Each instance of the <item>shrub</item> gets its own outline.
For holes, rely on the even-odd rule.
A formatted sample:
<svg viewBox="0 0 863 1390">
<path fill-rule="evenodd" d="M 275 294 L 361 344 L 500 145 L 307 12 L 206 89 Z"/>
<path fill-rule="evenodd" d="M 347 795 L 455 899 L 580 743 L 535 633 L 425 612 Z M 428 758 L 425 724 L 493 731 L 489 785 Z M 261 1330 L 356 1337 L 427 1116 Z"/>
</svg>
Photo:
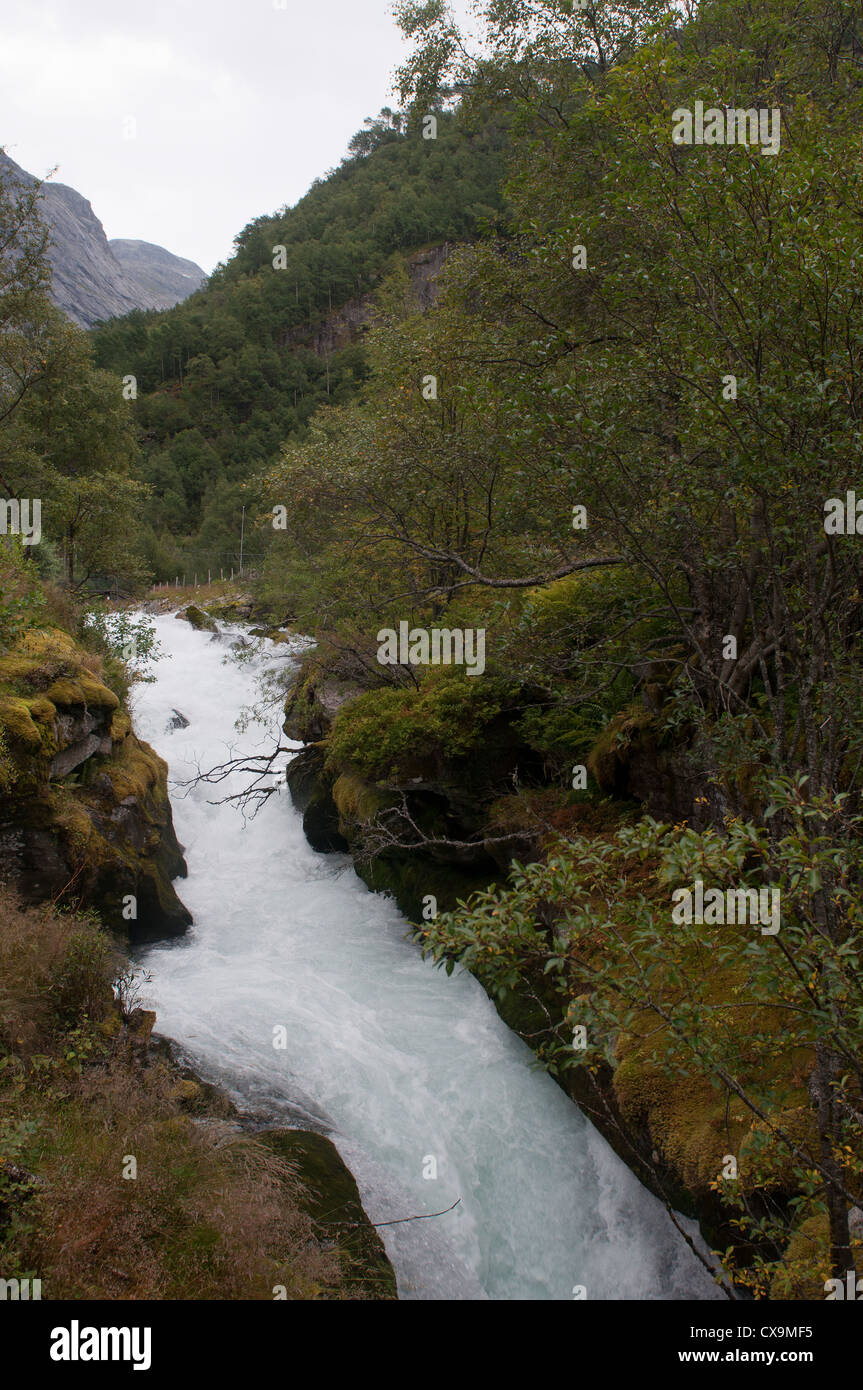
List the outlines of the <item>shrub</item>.
<svg viewBox="0 0 863 1390">
<path fill-rule="evenodd" d="M 65 950 L 51 971 L 50 985 L 54 1011 L 59 1019 L 69 1022 L 83 1018 L 95 1020 L 104 1014 L 113 997 L 111 985 L 117 970 L 118 958 L 108 939 L 97 926 L 82 925 L 72 932 L 65 944 Z"/>
<path fill-rule="evenodd" d="M 403 776 L 420 761 L 433 764 L 468 757 L 482 741 L 486 726 L 512 707 L 514 688 L 496 677 L 470 678 L 460 673 L 443 672 L 429 676 L 419 690 L 386 689 L 371 691 L 361 696 L 337 714 L 328 740 L 327 767 L 336 770 L 349 766 L 370 781 Z"/>
</svg>

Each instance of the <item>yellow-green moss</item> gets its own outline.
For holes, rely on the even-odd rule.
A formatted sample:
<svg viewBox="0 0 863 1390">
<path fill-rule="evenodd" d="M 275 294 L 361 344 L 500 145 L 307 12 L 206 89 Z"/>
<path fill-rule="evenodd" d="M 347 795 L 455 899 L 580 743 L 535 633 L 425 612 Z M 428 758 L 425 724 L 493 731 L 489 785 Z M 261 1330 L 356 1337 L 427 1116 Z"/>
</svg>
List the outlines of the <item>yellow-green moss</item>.
<svg viewBox="0 0 863 1390">
<path fill-rule="evenodd" d="M 75 853 L 80 856 L 91 855 L 97 838 L 92 821 L 72 790 L 59 787 L 50 789 L 49 798 L 53 826 L 59 831 Z"/>
<path fill-rule="evenodd" d="M 52 722 L 56 714 L 56 706 L 85 705 L 96 708 L 116 709 L 120 703 L 117 696 L 92 672 L 93 658 L 79 648 L 70 634 L 57 629 L 29 630 L 23 635 L 12 652 L 0 658 L 0 693 L 10 699 L 28 698 L 33 719 L 44 724 Z M 29 696 L 28 691 L 45 692 Z"/>
<path fill-rule="evenodd" d="M 724 1154 L 737 1153 L 741 1139 L 748 1129 L 748 1113 L 736 1099 L 726 1110 L 726 1098 L 705 1079 L 692 1075 L 682 1084 L 680 1077 L 670 1077 L 633 1053 L 621 1061 L 614 1074 L 614 1089 L 623 1117 L 635 1125 L 646 1124 L 654 1146 L 680 1177 L 685 1186 L 696 1192 L 705 1192 L 721 1174 Z"/>
<path fill-rule="evenodd" d="M 770 1145 L 763 1165 L 757 1159 L 765 1127 L 742 1101 L 693 1071 L 683 1079 L 677 1070 L 669 1076 L 653 1058 L 662 1050 L 662 1033 L 656 1034 L 656 1019 L 644 1011 L 617 1040 L 613 1088 L 624 1117 L 638 1127 L 646 1128 L 653 1144 L 688 1189 L 703 1194 L 719 1179 L 725 1154 L 737 1157 L 740 1177 L 753 1187 L 767 1183 L 771 1188 L 796 1186 L 793 1158 L 777 1140 Z M 697 982 L 698 999 L 713 1016 L 715 1026 L 738 1026 L 736 1008 L 739 1000 L 747 1001 L 746 1017 L 751 1043 L 741 1042 L 738 1080 L 764 1103 L 765 1094 L 772 1097 L 770 1120 L 799 1143 L 814 1143 L 807 1085 L 812 1063 L 811 1048 L 796 1044 L 787 1032 L 787 1017 L 783 1010 L 765 1005 L 755 1009 L 748 1006 L 748 972 L 742 960 L 717 966 L 691 952 L 683 952 L 679 963 L 682 976 Z M 650 896 L 665 892 L 655 878 L 645 883 L 637 879 L 631 887 Z"/>
<path fill-rule="evenodd" d="M 34 722 L 28 704 L 22 698 L 8 696 L 0 699 L 0 724 L 4 731 L 5 737 L 9 744 L 15 745 L 34 753 L 41 751 L 42 741 L 40 730 Z"/>
<path fill-rule="evenodd" d="M 131 796 L 141 801 L 167 777 L 167 766 L 153 751 L 131 738 L 127 738 L 120 744 L 111 760 L 105 763 L 101 773 L 109 780 L 118 803 Z"/>
<path fill-rule="evenodd" d="M 784 1265 L 775 1273 L 770 1290 L 770 1298 L 775 1300 L 822 1301 L 826 1298 L 825 1282 L 831 1278 L 830 1239 L 828 1218 L 823 1212 L 805 1219 L 792 1236 L 785 1253 Z M 857 1270 L 863 1267 L 863 1241 L 851 1240 Z"/>
<path fill-rule="evenodd" d="M 391 798 L 353 773 L 342 773 L 333 784 L 332 795 L 341 820 L 348 824 L 364 824 L 373 820 L 375 816 L 391 802 Z"/>
<path fill-rule="evenodd" d="M 110 728 L 110 736 L 113 742 L 120 742 L 127 738 L 131 731 L 131 719 L 127 712 L 119 708 L 113 716 Z"/>
<path fill-rule="evenodd" d="M 52 724 L 57 715 L 56 706 L 45 696 L 39 696 L 27 702 L 32 719 L 39 724 L 45 725 Z"/>
<path fill-rule="evenodd" d="M 754 1120 L 741 1143 L 739 1152 L 741 1176 L 755 1184 L 765 1174 L 771 1183 L 797 1187 L 798 1180 L 794 1172 L 798 1164 L 787 1145 L 774 1137 L 774 1131 L 779 1130 L 803 1151 L 812 1154 L 814 1163 L 820 1154 L 815 1112 L 807 1098 L 799 1104 L 772 1111 L 766 1121 Z M 766 1145 L 766 1163 L 761 1156 L 762 1150 Z"/>
<path fill-rule="evenodd" d="M 0 724 L 0 796 L 12 790 L 17 778 L 17 770 L 8 750 L 5 739 L 5 732 Z"/>
<path fill-rule="evenodd" d="M 201 631 L 214 630 L 216 625 L 213 619 L 206 613 L 196 605 L 192 604 L 179 615 L 188 621 L 194 629 Z"/>
<path fill-rule="evenodd" d="M 48 699 L 58 706 L 85 705 L 89 707 L 99 707 L 115 710 L 119 707 L 120 701 L 116 694 L 91 674 L 85 671 L 79 671 L 74 678 L 66 677 L 53 682 L 46 693 Z"/>
</svg>

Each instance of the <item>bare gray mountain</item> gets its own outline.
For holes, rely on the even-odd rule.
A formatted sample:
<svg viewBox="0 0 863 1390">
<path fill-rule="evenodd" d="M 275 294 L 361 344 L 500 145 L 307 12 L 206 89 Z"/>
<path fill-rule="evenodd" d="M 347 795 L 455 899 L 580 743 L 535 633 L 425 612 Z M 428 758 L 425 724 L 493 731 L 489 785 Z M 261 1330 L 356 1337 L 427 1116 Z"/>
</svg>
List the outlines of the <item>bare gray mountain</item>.
<svg viewBox="0 0 863 1390">
<path fill-rule="evenodd" d="M 112 239 L 108 243 L 112 253 L 124 269 L 127 279 L 137 287 L 143 305 L 146 298 L 147 307 L 168 308 L 185 299 L 201 285 L 206 277 L 200 267 L 193 262 L 177 257 L 160 246 L 140 240 Z"/>
<path fill-rule="evenodd" d="M 50 260 L 53 274 L 52 300 L 82 327 L 137 309 L 168 308 L 186 298 L 207 278 L 200 267 L 150 243 L 122 239 L 109 242 L 102 225 L 88 201 L 74 189 L 59 183 L 45 182 L 41 189 L 42 215 L 51 230 Z M 37 181 L 0 150 L 0 173 L 29 186 Z"/>
</svg>

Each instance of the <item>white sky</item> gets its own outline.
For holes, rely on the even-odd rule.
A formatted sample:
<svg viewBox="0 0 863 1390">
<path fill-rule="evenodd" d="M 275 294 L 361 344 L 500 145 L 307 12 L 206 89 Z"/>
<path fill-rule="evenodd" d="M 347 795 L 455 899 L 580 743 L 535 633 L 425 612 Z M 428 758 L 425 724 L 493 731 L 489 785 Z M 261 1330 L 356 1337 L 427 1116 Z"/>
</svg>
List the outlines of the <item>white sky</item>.
<svg viewBox="0 0 863 1390">
<path fill-rule="evenodd" d="M 353 134 L 384 105 L 397 105 L 391 77 L 408 50 L 392 16 L 392 0 L 2 0 L 0 47 L 0 143 L 20 166 L 41 177 L 58 164 L 56 177 L 88 198 L 109 236 L 148 240 L 199 263 L 208 272 L 231 254 L 233 237 L 253 218 L 297 201 L 313 181 L 339 163 Z"/>
</svg>

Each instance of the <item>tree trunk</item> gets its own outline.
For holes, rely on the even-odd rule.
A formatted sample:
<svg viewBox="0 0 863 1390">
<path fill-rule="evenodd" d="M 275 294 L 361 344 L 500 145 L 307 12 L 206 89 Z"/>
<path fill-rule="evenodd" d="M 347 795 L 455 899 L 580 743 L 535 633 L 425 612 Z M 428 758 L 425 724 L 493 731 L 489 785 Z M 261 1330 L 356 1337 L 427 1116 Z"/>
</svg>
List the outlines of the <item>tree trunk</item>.
<svg viewBox="0 0 863 1390">
<path fill-rule="evenodd" d="M 813 1086 L 817 1106 L 821 1167 L 827 1181 L 826 1201 L 829 1215 L 831 1272 L 832 1277 L 844 1280 L 848 1271 L 853 1270 L 856 1282 L 856 1272 L 851 1247 L 848 1201 L 841 1192 L 842 1174 L 833 1149 L 840 1143 L 840 1125 L 833 1095 L 833 1087 L 839 1076 L 839 1060 L 823 1040 L 816 1044 L 816 1059 Z"/>
</svg>

